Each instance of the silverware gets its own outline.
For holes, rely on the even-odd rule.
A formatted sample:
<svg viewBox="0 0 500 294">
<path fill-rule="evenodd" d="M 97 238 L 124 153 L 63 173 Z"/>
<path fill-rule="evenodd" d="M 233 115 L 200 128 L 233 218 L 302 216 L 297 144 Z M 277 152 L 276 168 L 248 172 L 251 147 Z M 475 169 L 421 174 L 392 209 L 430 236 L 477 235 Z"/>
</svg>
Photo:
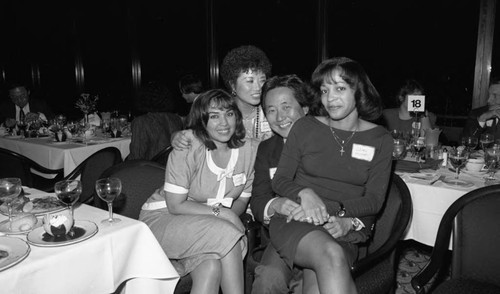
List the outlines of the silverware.
<svg viewBox="0 0 500 294">
<path fill-rule="evenodd" d="M 440 175 L 442 176 L 438 176 L 440 177 L 436 179 L 429 183 L 431 184 L 428 185 L 432 185 L 438 181 L 440 181 L 444 179 L 445 177 L 445 175 Z"/>
</svg>

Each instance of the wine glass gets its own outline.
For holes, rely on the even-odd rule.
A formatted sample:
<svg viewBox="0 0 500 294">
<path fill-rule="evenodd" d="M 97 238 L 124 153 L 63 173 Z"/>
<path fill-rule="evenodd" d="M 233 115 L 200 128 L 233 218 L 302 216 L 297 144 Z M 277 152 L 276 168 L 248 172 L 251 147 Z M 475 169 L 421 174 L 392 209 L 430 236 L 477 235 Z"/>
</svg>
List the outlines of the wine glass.
<svg viewBox="0 0 500 294">
<path fill-rule="evenodd" d="M 27 123 L 23 120 L 17 122 L 17 126 L 19 130 L 19 134 L 21 137 L 25 137 L 25 135 L 27 127 Z"/>
<path fill-rule="evenodd" d="M 455 177 L 455 182 L 458 183 L 459 173 L 461 168 L 465 166 L 466 163 L 469 156 L 469 151 L 465 148 L 452 148 L 449 152 L 448 158 L 451 165 L 452 165 L 456 172 Z"/>
<path fill-rule="evenodd" d="M 404 158 L 406 154 L 406 141 L 403 139 L 394 139 L 394 143 L 393 152 L 392 154 L 394 159 L 396 159 L 396 160 Z"/>
<path fill-rule="evenodd" d="M 425 144 L 423 139 L 419 138 L 411 144 L 414 152 L 414 154 L 417 158 L 417 162 L 420 162 L 422 156 L 422 152 L 423 152 L 425 148 Z"/>
<path fill-rule="evenodd" d="M 116 223 L 122 221 L 117 218 L 113 218 L 113 209 L 112 204 L 116 197 L 121 194 L 122 184 L 120 178 L 106 178 L 97 180 L 95 185 L 96 191 L 98 195 L 103 201 L 107 202 L 109 213 L 109 218 L 101 221 L 101 223 L 107 223 L 111 224 Z"/>
<path fill-rule="evenodd" d="M 73 206 L 76 202 L 82 192 L 82 186 L 81 181 L 77 180 L 64 180 L 62 181 L 56 182 L 54 186 L 54 190 L 59 200 L 67 205 L 71 212 L 73 217 Z"/>
<path fill-rule="evenodd" d="M 478 143 L 478 138 L 473 136 L 466 136 L 462 138 L 462 145 L 466 146 L 467 147 L 469 152 L 471 152 L 477 147 Z"/>
<path fill-rule="evenodd" d="M 494 142 L 494 138 L 493 134 L 487 133 L 483 133 L 485 134 L 481 134 L 479 141 L 483 150 L 493 147 Z"/>
<path fill-rule="evenodd" d="M 500 148 L 489 148 L 485 150 L 485 163 L 488 170 L 488 176 L 485 178 L 486 184 L 492 184 L 492 183 L 497 181 L 496 177 L 495 179 L 495 174 L 500 164 Z"/>
<path fill-rule="evenodd" d="M 8 211 L 9 221 L 12 221 L 12 209 L 11 202 L 18 197 L 21 192 L 22 189 L 21 180 L 20 178 L 4 178 L 0 179 L 0 200 L 7 204 Z"/>
</svg>

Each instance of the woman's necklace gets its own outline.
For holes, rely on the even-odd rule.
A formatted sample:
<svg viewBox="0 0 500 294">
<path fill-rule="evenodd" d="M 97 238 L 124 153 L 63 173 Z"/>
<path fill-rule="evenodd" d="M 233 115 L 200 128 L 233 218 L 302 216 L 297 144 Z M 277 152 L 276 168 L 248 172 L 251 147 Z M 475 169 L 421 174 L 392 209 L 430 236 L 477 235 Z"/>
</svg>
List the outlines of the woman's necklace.
<svg viewBox="0 0 500 294">
<path fill-rule="evenodd" d="M 244 122 L 248 122 L 249 121 L 254 120 L 252 124 L 251 125 L 251 130 L 247 128 L 247 133 L 252 134 L 254 138 L 258 138 L 259 130 L 259 124 L 260 114 L 259 107 L 255 107 L 251 110 L 253 111 L 245 117 L 243 119 Z M 249 124 L 248 123 L 244 123 L 245 126 L 249 126 Z M 254 118 L 254 112 L 255 114 L 255 121 Z"/>
<path fill-rule="evenodd" d="M 345 140 L 341 138 L 338 136 L 330 125 L 330 121 L 329 123 L 329 127 L 334 139 L 341 148 L 340 151 L 341 157 L 345 153 L 344 146 L 346 144 L 351 140 L 357 131 L 358 127 L 357 124 L 355 129 L 350 136 L 346 139 Z"/>
</svg>

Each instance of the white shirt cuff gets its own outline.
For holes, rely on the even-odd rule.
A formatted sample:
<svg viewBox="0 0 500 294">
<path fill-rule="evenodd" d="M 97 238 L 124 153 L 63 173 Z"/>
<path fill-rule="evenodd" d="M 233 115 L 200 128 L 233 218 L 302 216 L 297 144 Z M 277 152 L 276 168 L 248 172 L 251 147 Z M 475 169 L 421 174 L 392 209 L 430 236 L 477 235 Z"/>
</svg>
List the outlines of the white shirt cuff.
<svg viewBox="0 0 500 294">
<path fill-rule="evenodd" d="M 268 214 L 268 210 L 272 202 L 278 198 L 279 197 L 274 197 L 276 198 L 271 199 L 266 205 L 264 209 L 263 217 L 264 221 L 264 224 L 269 224 L 271 218 L 274 214 L 274 213 L 270 215 Z"/>
</svg>

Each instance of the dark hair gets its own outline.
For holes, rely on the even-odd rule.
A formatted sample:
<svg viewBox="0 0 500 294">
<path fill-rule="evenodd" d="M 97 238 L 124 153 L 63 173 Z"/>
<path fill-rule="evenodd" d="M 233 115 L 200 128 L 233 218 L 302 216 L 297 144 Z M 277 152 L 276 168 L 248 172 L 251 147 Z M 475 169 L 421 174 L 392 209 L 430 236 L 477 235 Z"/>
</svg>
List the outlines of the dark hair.
<svg viewBox="0 0 500 294">
<path fill-rule="evenodd" d="M 294 97 L 297 101 L 301 107 L 309 107 L 312 101 L 311 101 L 314 96 L 314 92 L 308 84 L 303 82 L 300 78 L 295 75 L 287 75 L 283 76 L 274 76 L 267 80 L 264 84 L 262 88 L 261 103 L 262 108 L 265 109 L 265 98 L 268 92 L 276 88 L 283 87 L 288 88 L 293 91 Z"/>
<path fill-rule="evenodd" d="M 423 87 L 419 82 L 414 79 L 406 79 L 402 84 L 398 91 L 397 95 L 396 96 L 397 100 L 400 106 L 403 101 L 404 101 L 406 96 L 413 93 L 417 92 L 417 91 L 422 93 L 423 96 L 425 93 L 425 91 Z"/>
<path fill-rule="evenodd" d="M 311 112 L 316 115 L 321 115 L 323 116 L 328 114 L 321 101 L 320 88 L 323 83 L 327 80 L 331 80 L 334 71 L 338 71 L 341 77 L 351 88 L 355 90 L 355 104 L 360 118 L 373 121 L 381 115 L 383 107 L 379 93 L 373 85 L 365 71 L 359 63 L 347 57 L 336 57 L 324 61 L 316 67 L 312 75 L 312 85 L 317 93 Z"/>
<path fill-rule="evenodd" d="M 232 91 L 231 84 L 236 84 L 236 81 L 239 75 L 249 70 L 256 71 L 260 71 L 268 77 L 271 73 L 272 65 L 265 53 L 260 49 L 252 45 L 248 45 L 235 48 L 227 53 L 223 60 L 221 68 L 221 74 L 226 88 Z"/>
<path fill-rule="evenodd" d="M 184 75 L 180 78 L 179 83 L 179 88 L 182 93 L 192 93 L 199 94 L 204 91 L 203 90 L 203 84 L 201 78 L 196 74 L 192 73 Z"/>
<path fill-rule="evenodd" d="M 209 150 L 213 150 L 217 147 L 210 137 L 206 129 L 209 118 L 209 108 L 214 107 L 221 109 L 231 110 L 234 111 L 236 118 L 236 124 L 235 131 L 228 143 L 228 148 L 236 148 L 241 147 L 244 143 L 243 139 L 245 138 L 245 130 L 242 119 L 242 115 L 236 104 L 236 103 L 229 93 L 221 89 L 213 89 L 201 94 L 194 102 L 188 117 L 188 128 L 192 129 L 195 136 L 199 138 Z"/>
<path fill-rule="evenodd" d="M 141 112 L 173 112 L 175 107 L 172 93 L 167 87 L 167 86 L 157 81 L 151 81 L 144 85 L 143 85 L 139 91 L 136 102 L 137 109 Z"/>
</svg>

